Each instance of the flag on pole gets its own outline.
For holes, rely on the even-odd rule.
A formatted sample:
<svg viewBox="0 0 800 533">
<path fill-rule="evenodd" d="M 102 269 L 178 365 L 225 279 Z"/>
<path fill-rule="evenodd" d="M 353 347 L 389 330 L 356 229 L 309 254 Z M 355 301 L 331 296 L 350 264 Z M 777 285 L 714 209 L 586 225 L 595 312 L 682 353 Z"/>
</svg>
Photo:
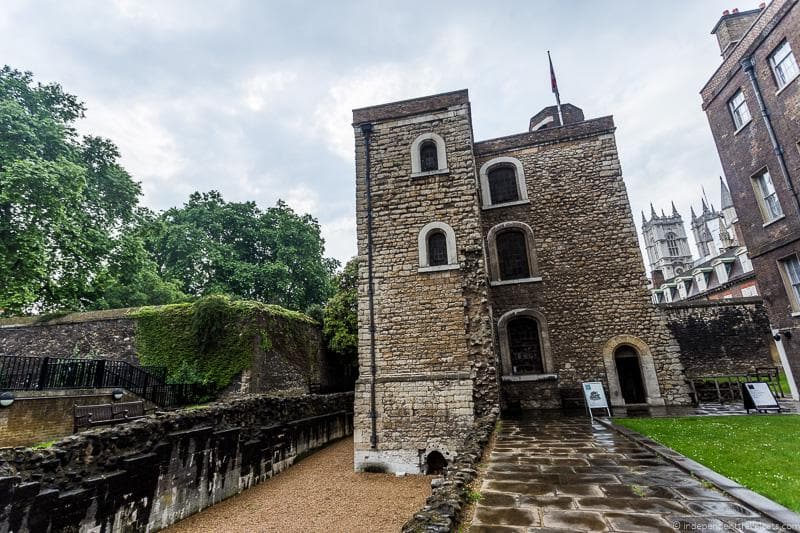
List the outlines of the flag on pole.
<svg viewBox="0 0 800 533">
<path fill-rule="evenodd" d="M 555 95 L 556 99 L 558 116 L 559 120 L 559 125 L 562 126 L 564 125 L 562 113 L 561 108 L 560 97 L 556 77 L 551 57 L 549 51 L 547 51 L 550 70 L 551 80 L 551 87 L 552 91 Z"/>
<path fill-rule="evenodd" d="M 548 52 L 548 56 L 550 71 L 552 92 L 558 97 L 559 92 L 558 89 L 557 81 L 549 50 Z"/>
</svg>

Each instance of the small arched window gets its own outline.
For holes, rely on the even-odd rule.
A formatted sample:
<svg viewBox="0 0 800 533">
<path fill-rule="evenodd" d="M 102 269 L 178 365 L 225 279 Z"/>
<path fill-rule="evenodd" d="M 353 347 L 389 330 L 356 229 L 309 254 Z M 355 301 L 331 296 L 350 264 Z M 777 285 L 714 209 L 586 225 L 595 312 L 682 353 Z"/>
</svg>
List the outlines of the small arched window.
<svg viewBox="0 0 800 533">
<path fill-rule="evenodd" d="M 503 164 L 491 168 L 488 173 L 488 179 L 490 192 L 491 204 L 500 204 L 520 200 L 515 167 L 508 164 Z"/>
<path fill-rule="evenodd" d="M 496 244 L 499 266 L 500 280 L 509 280 L 526 278 L 530 278 L 530 268 L 528 260 L 528 254 L 525 234 L 521 230 L 515 229 L 509 229 L 498 234 L 496 238 Z"/>
<path fill-rule="evenodd" d="M 456 249 L 455 233 L 450 226 L 442 222 L 431 222 L 423 227 L 418 234 L 418 244 L 419 272 L 424 272 L 448 270 L 459 268 Z"/>
<path fill-rule="evenodd" d="M 494 158 L 481 165 L 479 172 L 482 205 L 484 209 L 528 202 L 528 196 L 524 170 L 521 161 L 515 158 L 503 156 Z"/>
<path fill-rule="evenodd" d="M 420 147 L 420 153 L 421 171 L 426 172 L 435 171 L 439 169 L 437 153 L 437 146 L 435 141 L 431 140 L 425 140 Z"/>
<path fill-rule="evenodd" d="M 509 321 L 507 325 L 507 333 L 511 364 L 511 374 L 543 374 L 544 370 L 538 322 L 531 316 L 520 316 Z"/>
<path fill-rule="evenodd" d="M 666 235 L 668 250 L 670 256 L 679 256 L 679 248 L 675 233 L 669 232 Z"/>
<path fill-rule="evenodd" d="M 411 145 L 411 177 L 418 177 L 427 176 L 433 174 L 445 173 L 448 171 L 447 164 L 446 144 L 444 139 L 439 135 L 432 132 L 419 135 Z"/>
<path fill-rule="evenodd" d="M 428 248 L 428 266 L 439 266 L 448 264 L 447 244 L 444 232 L 440 231 L 432 231 L 428 236 L 427 240 Z"/>
</svg>

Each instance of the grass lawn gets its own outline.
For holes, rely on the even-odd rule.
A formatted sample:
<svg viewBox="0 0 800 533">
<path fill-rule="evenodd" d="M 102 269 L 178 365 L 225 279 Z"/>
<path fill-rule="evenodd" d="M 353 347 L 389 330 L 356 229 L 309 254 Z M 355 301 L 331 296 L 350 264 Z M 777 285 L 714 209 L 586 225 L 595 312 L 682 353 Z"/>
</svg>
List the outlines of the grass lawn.
<svg viewBox="0 0 800 533">
<path fill-rule="evenodd" d="M 615 419 L 616 423 L 643 434 L 724 475 L 746 487 L 771 499 L 795 511 L 800 512 L 800 415 L 752 415 L 748 416 L 719 416 L 645 419 Z"/>
</svg>

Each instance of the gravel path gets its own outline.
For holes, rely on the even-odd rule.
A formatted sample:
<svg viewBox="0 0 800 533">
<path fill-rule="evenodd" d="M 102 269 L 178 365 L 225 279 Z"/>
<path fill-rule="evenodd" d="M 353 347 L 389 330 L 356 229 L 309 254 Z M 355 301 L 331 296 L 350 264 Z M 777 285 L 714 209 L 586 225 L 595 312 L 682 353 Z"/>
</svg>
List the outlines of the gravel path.
<svg viewBox="0 0 800 533">
<path fill-rule="evenodd" d="M 271 479 L 177 523 L 164 531 L 171 533 L 204 532 L 246 533 L 267 532 L 285 533 L 296 532 L 329 532 L 356 533 L 397 532 L 408 518 L 423 505 L 430 492 L 431 477 L 425 476 L 396 477 L 388 474 L 366 474 L 353 472 L 353 440 L 349 438 L 337 442 L 310 456 Z"/>
</svg>

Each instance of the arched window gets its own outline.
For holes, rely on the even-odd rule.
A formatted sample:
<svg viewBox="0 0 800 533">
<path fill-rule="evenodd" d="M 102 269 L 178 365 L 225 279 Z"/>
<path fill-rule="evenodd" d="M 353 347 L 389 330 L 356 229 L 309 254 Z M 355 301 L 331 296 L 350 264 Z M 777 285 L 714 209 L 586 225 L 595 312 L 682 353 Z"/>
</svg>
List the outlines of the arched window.
<svg viewBox="0 0 800 533">
<path fill-rule="evenodd" d="M 484 209 L 510 204 L 524 203 L 528 201 L 524 170 L 521 162 L 517 158 L 503 156 L 489 160 L 481 166 L 479 172 L 482 204 Z"/>
<path fill-rule="evenodd" d="M 429 233 L 427 240 L 428 242 L 428 266 L 437 266 L 446 265 L 448 262 L 446 237 L 443 231 L 433 231 Z"/>
<path fill-rule="evenodd" d="M 450 226 L 441 222 L 430 222 L 419 231 L 418 240 L 419 272 L 447 270 L 459 268 L 457 256 L 455 234 Z"/>
<path fill-rule="evenodd" d="M 534 237 L 533 232 L 527 224 L 516 221 L 509 221 L 498 224 L 490 229 L 487 234 L 487 244 L 490 284 L 499 285 L 541 281 L 538 270 L 538 264 L 534 244 Z"/>
<path fill-rule="evenodd" d="M 516 172 L 514 166 L 507 164 L 502 164 L 491 168 L 488 172 L 488 179 L 491 201 L 492 204 L 500 204 L 519 200 L 519 193 L 516 176 Z"/>
<path fill-rule="evenodd" d="M 670 256 L 679 256 L 679 249 L 675 234 L 669 231 L 666 235 L 668 250 Z"/>
<path fill-rule="evenodd" d="M 509 280 L 526 278 L 530 278 L 530 267 L 528 261 L 528 255 L 525 234 L 521 231 L 517 229 L 511 229 L 499 233 L 496 238 L 496 243 L 499 267 L 500 280 Z"/>
<path fill-rule="evenodd" d="M 543 374 L 544 370 L 538 322 L 531 316 L 521 316 L 508 321 L 507 332 L 512 374 Z"/>
<path fill-rule="evenodd" d="M 419 176 L 425 176 L 437 173 L 443 173 L 448 172 L 445 140 L 439 135 L 432 132 L 419 135 L 412 143 L 410 152 L 412 177 Z"/>
<path fill-rule="evenodd" d="M 432 140 L 425 140 L 420 147 L 420 151 L 421 171 L 424 172 L 439 170 L 436 143 Z"/>
<path fill-rule="evenodd" d="M 500 353 L 501 369 L 504 376 L 531 374 L 539 375 L 553 373 L 555 369 L 552 357 L 547 322 L 543 314 L 536 309 L 528 308 L 509 310 L 498 319 L 497 325 Z"/>
</svg>

